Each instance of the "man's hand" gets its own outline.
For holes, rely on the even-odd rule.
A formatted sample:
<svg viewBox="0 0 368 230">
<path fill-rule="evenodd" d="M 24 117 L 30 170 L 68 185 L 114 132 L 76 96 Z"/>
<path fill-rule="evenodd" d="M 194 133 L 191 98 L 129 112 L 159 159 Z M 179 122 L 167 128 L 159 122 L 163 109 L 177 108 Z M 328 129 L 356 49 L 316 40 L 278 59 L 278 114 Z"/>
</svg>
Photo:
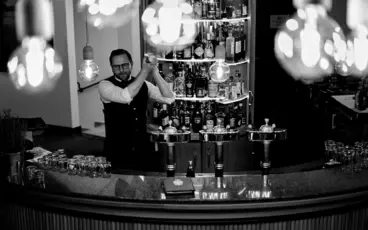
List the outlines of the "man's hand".
<svg viewBox="0 0 368 230">
<path fill-rule="evenodd" d="M 156 67 L 157 65 L 157 63 L 153 62 L 152 63 L 149 61 L 149 57 L 145 56 L 143 59 L 142 64 L 142 71 L 146 72 L 147 73 L 151 73 L 152 70 L 158 67 Z"/>
</svg>

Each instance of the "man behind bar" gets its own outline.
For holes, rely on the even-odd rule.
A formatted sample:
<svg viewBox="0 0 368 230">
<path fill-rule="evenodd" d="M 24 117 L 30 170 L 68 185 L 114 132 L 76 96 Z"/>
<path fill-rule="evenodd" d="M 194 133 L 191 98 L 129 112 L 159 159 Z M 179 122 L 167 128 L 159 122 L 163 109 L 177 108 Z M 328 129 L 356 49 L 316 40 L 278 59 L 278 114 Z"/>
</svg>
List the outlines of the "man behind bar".
<svg viewBox="0 0 368 230">
<path fill-rule="evenodd" d="M 116 168 L 147 171 L 155 169 L 156 164 L 159 160 L 155 159 L 146 129 L 146 114 L 147 104 L 149 99 L 162 103 L 170 104 L 175 100 L 174 95 L 166 82 L 160 75 L 156 63 L 147 63 L 147 56 L 142 60 L 142 68 L 137 77 L 132 77 L 131 73 L 133 65 L 131 54 L 127 51 L 123 49 L 112 50 L 110 57 L 110 64 L 114 75 L 99 84 L 99 92 L 104 108 L 106 135 L 104 150 L 106 156 L 112 162 L 112 166 Z M 151 74 L 157 86 L 145 80 Z"/>
</svg>

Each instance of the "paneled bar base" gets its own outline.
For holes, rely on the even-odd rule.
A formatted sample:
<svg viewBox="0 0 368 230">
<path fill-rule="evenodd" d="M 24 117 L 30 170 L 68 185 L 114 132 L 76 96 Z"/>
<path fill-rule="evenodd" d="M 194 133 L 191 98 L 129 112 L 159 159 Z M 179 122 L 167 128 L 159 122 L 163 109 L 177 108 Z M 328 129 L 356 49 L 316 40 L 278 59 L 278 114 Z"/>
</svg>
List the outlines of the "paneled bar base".
<svg viewBox="0 0 368 230">
<path fill-rule="evenodd" d="M 364 230 L 368 229 L 368 192 L 364 191 L 341 195 L 296 200 L 267 202 L 237 203 L 221 203 L 205 202 L 198 204 L 165 203 L 165 205 L 153 202 L 131 202 L 119 200 L 106 200 L 49 194 L 38 191 L 25 190 L 15 186 L 9 186 L 6 190 L 5 194 L 1 194 L 5 205 L 0 208 L 1 224 L 8 230 L 76 230 L 145 229 L 149 230 L 160 229 L 194 229 L 209 229 L 282 230 L 319 230 Z"/>
</svg>

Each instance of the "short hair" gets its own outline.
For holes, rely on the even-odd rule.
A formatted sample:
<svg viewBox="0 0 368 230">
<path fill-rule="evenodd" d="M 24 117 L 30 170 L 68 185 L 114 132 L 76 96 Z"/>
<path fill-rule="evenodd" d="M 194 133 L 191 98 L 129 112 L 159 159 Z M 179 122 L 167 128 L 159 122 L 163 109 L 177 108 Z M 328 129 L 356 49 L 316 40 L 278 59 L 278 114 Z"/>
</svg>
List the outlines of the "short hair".
<svg viewBox="0 0 368 230">
<path fill-rule="evenodd" d="M 115 49 L 117 50 L 113 50 L 110 55 L 109 59 L 110 63 L 111 66 L 112 64 L 112 58 L 116 56 L 125 55 L 126 55 L 131 65 L 133 65 L 133 61 L 131 55 L 127 50 L 123 49 Z"/>
</svg>

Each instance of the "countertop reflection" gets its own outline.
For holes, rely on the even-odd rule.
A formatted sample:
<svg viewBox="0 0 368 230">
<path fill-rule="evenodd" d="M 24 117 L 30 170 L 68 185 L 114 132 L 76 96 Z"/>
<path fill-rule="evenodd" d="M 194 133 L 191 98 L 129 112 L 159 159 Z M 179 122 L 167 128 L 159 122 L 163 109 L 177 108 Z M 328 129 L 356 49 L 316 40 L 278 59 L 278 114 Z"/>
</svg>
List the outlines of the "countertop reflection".
<svg viewBox="0 0 368 230">
<path fill-rule="evenodd" d="M 208 177 L 197 177 L 192 179 L 195 190 L 194 196 L 190 197 L 167 197 L 164 192 L 161 184 L 166 177 L 111 174 L 113 175 L 109 178 L 94 178 L 75 176 L 49 171 L 45 171 L 45 190 L 52 193 L 73 194 L 93 196 L 98 196 L 101 198 L 112 198 L 126 200 L 147 201 L 178 202 L 233 201 L 271 201 L 289 199 L 300 199 L 340 194 L 368 189 L 368 170 L 358 173 L 344 173 L 338 168 L 333 169 L 317 170 L 312 171 L 281 174 L 261 175 L 248 174 L 231 176 L 226 176 L 222 178 Z M 25 186 L 31 186 L 28 182 Z"/>
</svg>

